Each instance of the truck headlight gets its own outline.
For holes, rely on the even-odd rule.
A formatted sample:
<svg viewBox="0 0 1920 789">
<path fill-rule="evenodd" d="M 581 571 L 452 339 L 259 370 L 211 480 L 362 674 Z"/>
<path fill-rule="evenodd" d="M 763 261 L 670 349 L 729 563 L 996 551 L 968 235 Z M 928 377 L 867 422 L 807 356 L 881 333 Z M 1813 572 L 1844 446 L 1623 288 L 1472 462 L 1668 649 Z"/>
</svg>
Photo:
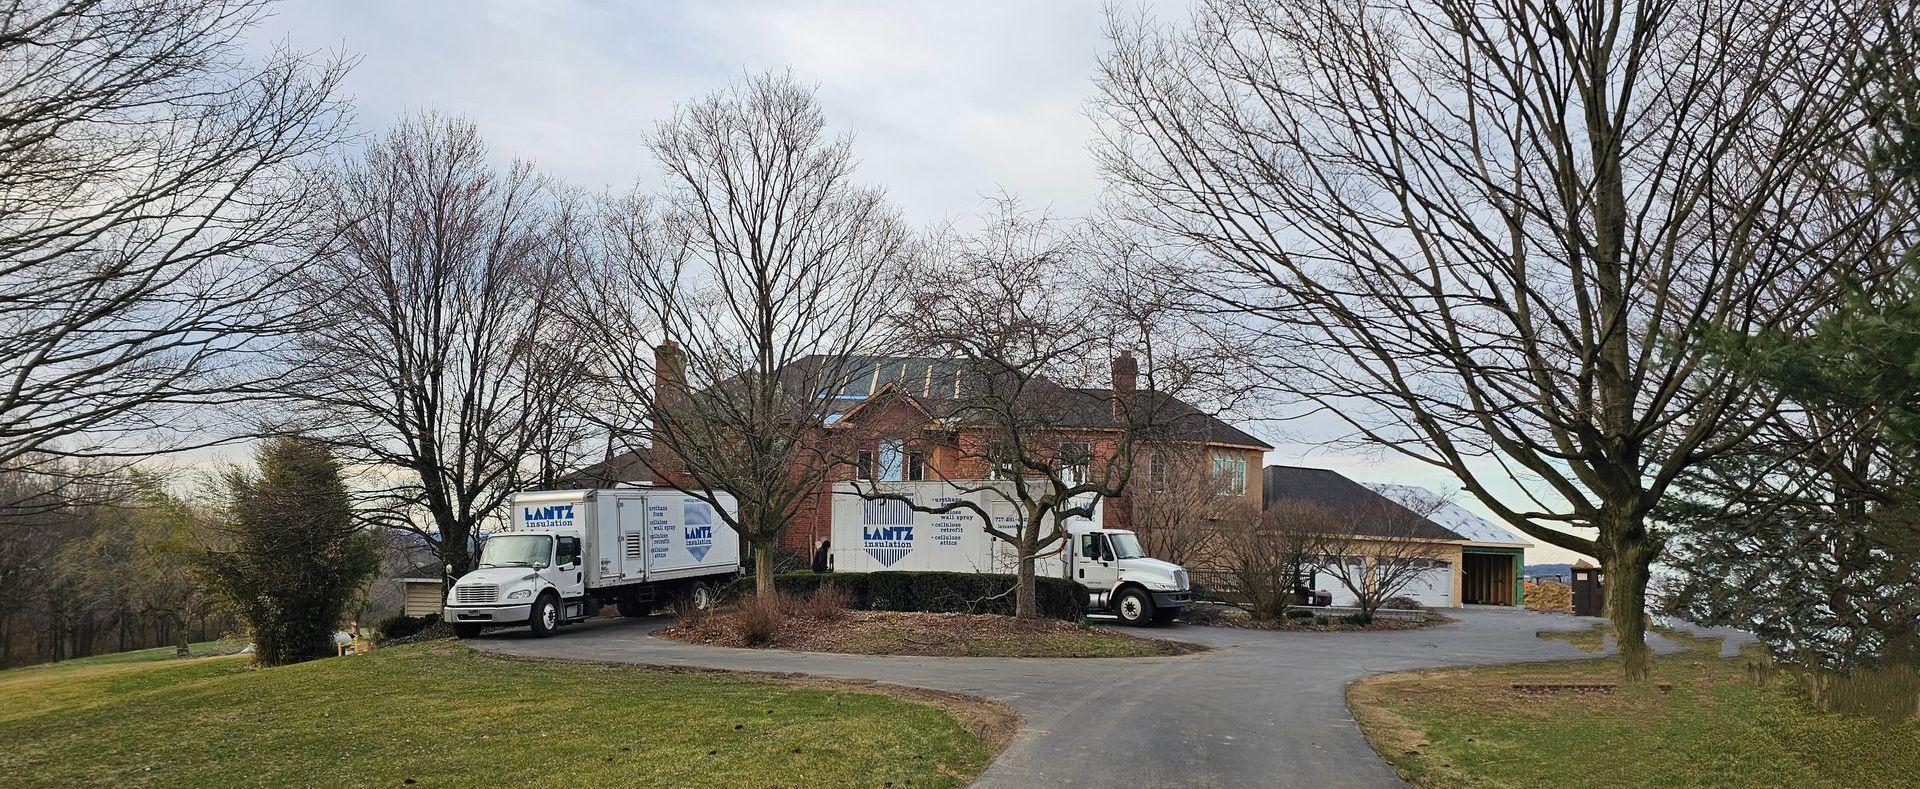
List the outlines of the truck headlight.
<svg viewBox="0 0 1920 789">
<path fill-rule="evenodd" d="M 508 599 L 524 599 L 529 597 L 533 594 L 531 589 L 520 589 L 512 592 L 508 594 Z"/>
</svg>

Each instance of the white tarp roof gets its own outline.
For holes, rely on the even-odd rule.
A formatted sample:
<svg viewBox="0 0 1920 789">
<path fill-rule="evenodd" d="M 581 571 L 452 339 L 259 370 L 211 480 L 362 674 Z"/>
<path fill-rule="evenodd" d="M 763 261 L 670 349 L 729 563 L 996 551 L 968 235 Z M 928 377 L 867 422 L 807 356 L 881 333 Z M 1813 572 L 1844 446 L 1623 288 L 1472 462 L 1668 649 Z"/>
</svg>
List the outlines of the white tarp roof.
<svg viewBox="0 0 1920 789">
<path fill-rule="evenodd" d="M 1425 488 L 1408 485 L 1373 483 L 1361 483 L 1368 488 L 1416 512 L 1423 514 L 1430 520 L 1474 542 L 1504 544 L 1526 547 L 1534 544 L 1505 527 L 1488 520 L 1446 500 L 1438 494 Z"/>
</svg>

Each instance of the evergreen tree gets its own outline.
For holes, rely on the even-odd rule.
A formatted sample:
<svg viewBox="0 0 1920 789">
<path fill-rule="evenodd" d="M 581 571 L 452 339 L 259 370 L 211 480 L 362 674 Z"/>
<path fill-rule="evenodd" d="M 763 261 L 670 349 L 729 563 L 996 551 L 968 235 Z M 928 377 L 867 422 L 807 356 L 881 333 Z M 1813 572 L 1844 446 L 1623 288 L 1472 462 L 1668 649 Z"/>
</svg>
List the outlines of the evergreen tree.
<svg viewBox="0 0 1920 789">
<path fill-rule="evenodd" d="M 226 597 L 251 632 L 257 665 L 281 665 L 332 655 L 331 637 L 363 584 L 377 568 L 376 543 L 372 536 L 356 525 L 338 463 L 324 445 L 301 437 L 268 439 L 257 452 L 257 473 L 234 470 L 225 478 L 230 498 L 225 535 L 229 544 L 208 553 L 203 568 L 213 587 Z"/>
</svg>

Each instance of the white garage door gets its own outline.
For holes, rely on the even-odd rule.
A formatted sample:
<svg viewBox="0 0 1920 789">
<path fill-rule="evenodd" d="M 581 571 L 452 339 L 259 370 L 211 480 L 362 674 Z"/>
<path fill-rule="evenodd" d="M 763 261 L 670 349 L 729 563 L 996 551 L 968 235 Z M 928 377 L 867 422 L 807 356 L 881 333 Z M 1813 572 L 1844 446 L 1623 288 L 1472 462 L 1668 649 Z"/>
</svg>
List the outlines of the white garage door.
<svg viewBox="0 0 1920 789">
<path fill-rule="evenodd" d="M 1446 562 L 1432 562 L 1433 566 L 1411 579 L 1397 596 L 1411 597 L 1422 605 L 1428 608 L 1448 608 L 1452 605 L 1453 568 Z"/>
<path fill-rule="evenodd" d="M 1432 566 L 1410 579 L 1393 597 L 1410 597 L 1426 608 L 1447 608 L 1452 606 L 1453 569 L 1447 562 L 1431 562 Z M 1357 606 L 1357 599 L 1335 576 L 1322 570 L 1317 570 L 1312 577 L 1313 588 L 1320 591 L 1330 592 L 1333 606 Z"/>
</svg>

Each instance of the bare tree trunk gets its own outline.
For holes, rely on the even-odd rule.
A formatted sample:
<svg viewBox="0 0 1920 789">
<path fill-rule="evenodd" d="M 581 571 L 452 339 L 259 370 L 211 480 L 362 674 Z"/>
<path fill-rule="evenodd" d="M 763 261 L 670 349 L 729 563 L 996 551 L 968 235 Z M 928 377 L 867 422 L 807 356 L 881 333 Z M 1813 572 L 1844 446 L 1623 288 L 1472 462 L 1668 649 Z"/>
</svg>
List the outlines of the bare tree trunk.
<svg viewBox="0 0 1920 789">
<path fill-rule="evenodd" d="M 1602 512 L 1602 518 L 1616 521 L 1601 530 L 1600 558 L 1605 579 L 1605 604 L 1623 663 L 1623 679 L 1628 682 L 1645 682 L 1650 676 L 1652 654 L 1645 637 L 1645 605 L 1651 564 L 1660 552 L 1660 546 L 1649 537 L 1643 520 L 1625 513 L 1622 508 L 1610 508 Z"/>
<path fill-rule="evenodd" d="M 755 541 L 753 547 L 755 563 L 756 594 L 764 596 L 775 592 L 774 575 L 774 546 L 771 540 Z"/>
<path fill-rule="evenodd" d="M 1016 595 L 1015 618 L 1021 620 L 1032 620 L 1038 618 L 1036 599 L 1036 560 L 1031 549 L 1024 549 L 1018 566 L 1016 580 Z"/>
</svg>

